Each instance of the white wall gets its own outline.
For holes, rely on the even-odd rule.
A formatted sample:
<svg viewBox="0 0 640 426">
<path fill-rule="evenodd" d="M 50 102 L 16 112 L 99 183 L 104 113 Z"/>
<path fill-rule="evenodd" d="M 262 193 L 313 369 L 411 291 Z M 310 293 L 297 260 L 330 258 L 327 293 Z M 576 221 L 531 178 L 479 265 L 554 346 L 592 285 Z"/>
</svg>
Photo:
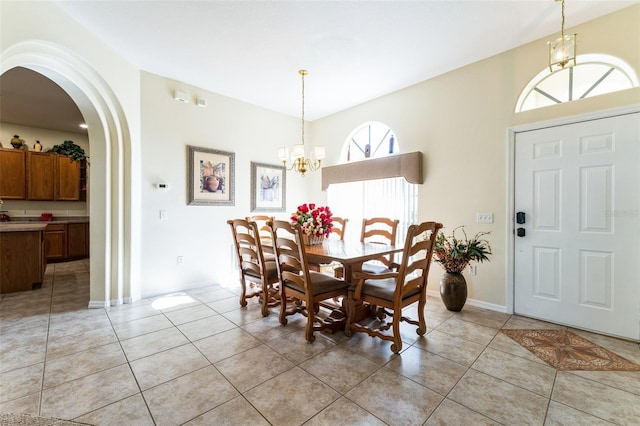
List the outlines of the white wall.
<svg viewBox="0 0 640 426">
<path fill-rule="evenodd" d="M 0 122 L 0 140 L 4 148 L 12 148 L 9 141 L 15 134 L 19 135 L 32 150 L 36 141 L 40 141 L 44 151 L 67 140 L 71 140 L 85 150 L 86 155 L 90 157 L 88 136 L 85 134 L 61 132 L 52 130 L 26 126 L 10 123 Z M 14 219 L 24 216 L 39 216 L 44 212 L 53 213 L 55 217 L 66 216 L 88 216 L 88 203 L 84 201 L 37 201 L 15 200 L 4 200 L 3 209 Z"/>
<path fill-rule="evenodd" d="M 508 232 L 511 221 L 509 214 L 509 127 L 640 103 L 640 89 L 633 89 L 518 114 L 513 113 L 518 97 L 528 81 L 546 66 L 547 56 L 546 40 L 539 40 L 529 44 L 473 64 L 314 122 L 310 129 L 314 140 L 335 141 L 334 145 L 327 147 L 328 163 L 332 164 L 338 161 L 342 144 L 351 131 L 361 123 L 373 120 L 385 123 L 393 129 L 403 152 L 420 151 L 424 154 L 425 183 L 419 189 L 419 220 L 440 220 L 448 233 L 457 226 L 464 225 L 469 233 L 489 231 L 493 254 L 489 263 L 479 264 L 477 276 L 467 276 L 470 298 L 500 309 L 507 305 L 508 265 Z M 581 53 L 604 53 L 616 56 L 626 61 L 638 72 L 640 68 L 640 5 L 636 5 L 569 30 L 579 32 Z M 431 269 L 429 290 L 437 292 L 442 270 L 436 265 Z M 476 224 L 476 212 L 494 212 L 494 224 Z"/>
<path fill-rule="evenodd" d="M 229 219 L 250 216 L 250 162 L 257 162 L 278 165 L 277 148 L 283 145 L 291 146 L 300 139 L 299 118 L 280 114 L 159 76 L 142 72 L 142 218 L 142 295 L 149 296 L 189 288 L 207 283 L 237 280 L 237 273 L 232 270 L 233 256 L 230 227 L 225 223 Z M 235 206 L 187 206 L 187 145 L 235 153 Z M 273 213 L 276 217 L 286 218 L 300 202 L 316 199 L 305 189 L 313 180 L 311 174 L 304 178 L 287 173 L 287 210 L 281 213 Z M 191 100 L 188 104 L 175 101 L 172 93 L 177 89 L 189 93 Z M 167 182 L 171 190 L 164 192 L 155 190 L 154 183 Z M 194 102 L 196 96 L 207 99 L 207 108 L 197 107 Z M 168 219 L 160 221 L 160 210 L 166 210 Z M 185 262 L 181 265 L 177 264 L 177 256 L 183 256 Z"/>
</svg>

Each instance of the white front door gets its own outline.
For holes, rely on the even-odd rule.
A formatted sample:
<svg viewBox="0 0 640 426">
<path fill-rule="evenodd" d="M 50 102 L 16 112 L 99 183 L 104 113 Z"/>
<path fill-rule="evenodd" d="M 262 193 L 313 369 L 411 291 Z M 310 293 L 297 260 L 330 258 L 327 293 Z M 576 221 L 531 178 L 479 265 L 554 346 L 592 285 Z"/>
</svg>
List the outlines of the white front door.
<svg viewBox="0 0 640 426">
<path fill-rule="evenodd" d="M 640 341 L 640 113 L 625 115 L 517 133 L 515 139 L 515 212 L 524 212 L 524 223 L 516 224 L 514 267 L 514 309 L 516 313 L 563 324 Z"/>
</svg>

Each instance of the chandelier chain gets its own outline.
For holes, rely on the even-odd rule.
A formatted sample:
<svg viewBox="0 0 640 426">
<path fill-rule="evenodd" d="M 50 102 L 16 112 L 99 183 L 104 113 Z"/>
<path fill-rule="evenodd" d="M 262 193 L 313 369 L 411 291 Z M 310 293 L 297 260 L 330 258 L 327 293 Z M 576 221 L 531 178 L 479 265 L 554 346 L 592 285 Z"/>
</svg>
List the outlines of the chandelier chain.
<svg viewBox="0 0 640 426">
<path fill-rule="evenodd" d="M 561 14 L 562 18 L 561 27 L 561 36 L 564 44 L 564 35 L 565 17 L 565 2 L 566 1 L 562 0 L 561 5 Z"/>
<path fill-rule="evenodd" d="M 301 107 L 301 125 L 302 145 L 304 145 L 304 135 L 305 131 L 304 114 L 305 92 L 305 86 L 304 81 L 305 77 L 308 73 L 308 71 L 306 70 L 299 70 L 299 74 L 301 75 L 302 85 L 302 95 L 301 100 L 302 98 Z"/>
</svg>

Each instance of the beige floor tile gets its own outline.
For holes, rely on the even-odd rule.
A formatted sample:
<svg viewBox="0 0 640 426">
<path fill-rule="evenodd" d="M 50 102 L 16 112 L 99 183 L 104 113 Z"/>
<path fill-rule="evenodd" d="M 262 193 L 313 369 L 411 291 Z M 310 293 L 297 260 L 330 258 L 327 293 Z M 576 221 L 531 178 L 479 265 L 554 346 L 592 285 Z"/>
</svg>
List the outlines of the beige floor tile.
<svg viewBox="0 0 640 426">
<path fill-rule="evenodd" d="M 458 426 L 462 425 L 485 426 L 499 426 L 500 424 L 449 399 L 445 399 L 430 417 L 424 425 L 427 426 Z"/>
<path fill-rule="evenodd" d="M 246 331 L 261 341 L 266 342 L 274 339 L 281 338 L 291 333 L 304 333 L 304 328 L 306 324 L 306 318 L 298 315 L 291 317 L 289 317 L 287 325 L 284 326 L 280 324 L 277 315 L 271 315 L 259 321 L 252 322 L 242 327 Z"/>
<path fill-rule="evenodd" d="M 44 363 L 39 363 L 33 365 L 11 370 L 0 374 L 0 403 L 4 403 L 27 395 L 35 393 L 40 391 L 42 386 L 42 379 Z"/>
<path fill-rule="evenodd" d="M 316 340 L 311 344 L 307 342 L 302 332 L 294 332 L 279 338 L 269 340 L 265 343 L 274 350 L 284 356 L 294 364 L 299 364 L 314 356 L 327 350 L 335 345 L 335 343 L 325 338 L 322 333 L 316 333 Z"/>
<path fill-rule="evenodd" d="M 176 347 L 188 343 L 188 339 L 178 330 L 174 328 L 169 328 L 129 339 L 120 342 L 128 360 L 131 361 Z"/>
<path fill-rule="evenodd" d="M 340 395 L 328 386 L 298 367 L 295 367 L 252 389 L 244 394 L 245 398 L 273 425 L 277 426 L 286 425 L 300 425 L 328 406 L 337 399 Z"/>
<path fill-rule="evenodd" d="M 569 425 L 590 426 L 609 426 L 614 424 L 588 414 L 557 402 L 551 401 L 549 405 L 545 422 L 545 426 L 565 426 Z"/>
<path fill-rule="evenodd" d="M 134 337 L 172 327 L 174 325 L 165 317 L 161 315 L 157 316 L 147 317 L 129 321 L 114 324 L 113 327 L 120 341 L 121 340 L 126 340 Z"/>
<path fill-rule="evenodd" d="M 176 326 L 189 340 L 193 342 L 236 327 L 231 321 L 220 315 L 214 315 Z"/>
<path fill-rule="evenodd" d="M 500 423 L 509 424 L 543 425 L 548 399 L 506 382 L 485 374 L 470 369 L 449 394 L 448 398 Z"/>
<path fill-rule="evenodd" d="M 443 397 L 427 388 L 388 369 L 381 369 L 344 395 L 378 418 L 389 424 L 396 425 L 414 425 L 424 423 L 441 402 Z"/>
<path fill-rule="evenodd" d="M 608 386 L 636 394 L 636 395 L 640 395 L 640 371 L 572 371 L 572 373 L 587 379 L 602 383 Z"/>
<path fill-rule="evenodd" d="M 244 392 L 293 367 L 293 364 L 285 358 L 265 345 L 262 345 L 237 354 L 214 364 L 215 366 L 240 392 Z"/>
<path fill-rule="evenodd" d="M 187 344 L 132 361 L 130 364 L 132 370 L 141 389 L 145 390 L 183 375 L 210 365 L 209 361 L 191 344 Z"/>
<path fill-rule="evenodd" d="M 255 408 L 250 405 L 244 397 L 239 396 L 215 408 L 186 423 L 185 426 L 211 426 L 209 425 L 224 426 L 248 425 L 255 426 L 268 426 L 269 424 L 259 412 Z"/>
<path fill-rule="evenodd" d="M 552 367 L 528 360 L 496 350 L 488 348 L 478 358 L 471 368 L 523 388 L 540 395 L 549 398 L 551 393 L 556 375 L 556 370 Z"/>
<path fill-rule="evenodd" d="M 463 365 L 470 366 L 477 358 L 486 346 L 477 344 L 465 339 L 456 337 L 449 334 L 440 332 L 437 330 L 433 330 L 424 337 L 426 338 L 417 341 L 416 346 L 427 351 L 441 356 Z"/>
<path fill-rule="evenodd" d="M 53 320 L 49 328 L 49 336 L 54 338 L 71 335 L 104 327 L 111 326 L 111 323 L 106 315 L 90 315 L 86 317 L 78 317 L 53 324 Z"/>
<path fill-rule="evenodd" d="M 161 312 L 153 307 L 147 300 L 146 303 L 126 308 L 116 309 L 112 308 L 106 311 L 113 324 L 130 321 L 142 318 L 153 316 L 161 315 Z"/>
<path fill-rule="evenodd" d="M 151 426 L 155 424 L 141 394 L 136 394 L 127 398 L 73 419 L 75 421 L 95 425 L 116 425 L 139 426 Z"/>
<path fill-rule="evenodd" d="M 173 425 L 185 423 L 234 398 L 239 395 L 233 387 L 213 366 L 209 366 L 147 390 L 143 394 L 156 425 Z"/>
<path fill-rule="evenodd" d="M 373 338 L 365 333 L 354 333 L 351 337 L 342 344 L 351 351 L 361 355 L 366 358 L 381 366 L 385 364 L 398 355 L 393 353 L 390 348 L 392 343 L 388 341 L 377 338 Z M 402 351 L 407 349 L 410 345 L 403 345 Z"/>
<path fill-rule="evenodd" d="M 211 302 L 209 302 L 206 304 L 220 314 L 224 313 L 241 308 L 239 304 L 239 299 L 237 295 L 233 295 L 229 297 Z"/>
<path fill-rule="evenodd" d="M 200 304 L 190 306 L 177 310 L 173 310 L 168 312 L 164 312 L 168 319 L 175 325 L 179 325 L 193 321 L 213 316 L 218 314 L 216 312 L 206 305 Z"/>
<path fill-rule="evenodd" d="M 341 397 L 308 421 L 304 426 L 324 426 L 328 425 L 337 426 L 351 426 L 355 425 L 362 426 L 382 426 L 386 424 L 351 401 L 346 398 Z"/>
<path fill-rule="evenodd" d="M 3 403 L 0 403 L 0 412 L 5 413 L 12 413 L 27 414 L 36 416 L 39 414 L 40 404 L 40 398 L 41 394 L 39 390 L 38 392 Z"/>
<path fill-rule="evenodd" d="M 380 368 L 377 364 L 360 355 L 350 351 L 342 347 L 334 347 L 300 364 L 300 367 L 337 391 L 344 394 Z"/>
<path fill-rule="evenodd" d="M 614 423 L 626 425 L 636 424 L 640 418 L 640 396 L 590 380 L 569 372 L 558 372 L 556 383 L 552 396 L 553 400 Z"/>
<path fill-rule="evenodd" d="M 253 322 L 260 321 L 264 318 L 261 313 L 261 306 L 257 303 L 248 303 L 247 307 L 241 307 L 237 309 L 222 313 L 221 315 L 228 319 L 238 326 L 243 326 Z M 279 315 L 279 310 L 272 308 L 270 308 L 270 313 L 269 317 Z"/>
<path fill-rule="evenodd" d="M 399 356 L 395 358 L 385 367 L 401 375 L 417 382 L 442 395 L 446 395 L 451 390 L 466 371 L 467 367 L 421 349 L 414 347 L 410 347 Z"/>
<path fill-rule="evenodd" d="M 12 370 L 18 368 L 34 364 L 41 363 L 45 360 L 45 356 L 47 339 L 47 332 L 38 327 L 37 329 L 31 329 L 18 333 L 14 332 L 2 335 L 0 342 L 0 373 Z"/>
<path fill-rule="evenodd" d="M 46 361 L 44 373 L 44 388 L 48 388 L 108 369 L 120 365 L 125 364 L 127 361 L 119 343 L 112 343 L 106 345 L 94 348 Z"/>
<path fill-rule="evenodd" d="M 505 324 L 503 328 L 508 329 L 565 329 L 568 327 L 560 325 L 551 323 L 544 321 L 526 317 L 515 315 L 513 315 Z"/>
<path fill-rule="evenodd" d="M 140 392 L 128 365 L 122 365 L 84 377 L 73 381 L 64 383 L 58 386 L 43 390 L 42 397 L 41 416 L 46 417 L 53 417 L 70 420 Z"/>
<path fill-rule="evenodd" d="M 203 305 L 202 303 L 186 292 L 179 292 L 175 293 L 172 293 L 155 297 L 149 299 L 151 306 L 165 314 L 175 311 L 181 310 L 190 307 Z"/>
<path fill-rule="evenodd" d="M 236 308 L 239 307 L 239 298 L 234 293 L 227 290 L 223 288 L 217 287 L 207 291 L 203 291 L 193 295 L 199 301 L 206 304 L 218 301 L 229 299 L 234 299 L 236 303 Z"/>
<path fill-rule="evenodd" d="M 442 332 L 480 344 L 485 345 L 489 344 L 494 337 L 498 333 L 498 329 L 485 326 L 462 320 L 456 317 L 452 317 L 438 326 L 436 330 Z"/>
<path fill-rule="evenodd" d="M 492 311 L 472 306 L 465 306 L 463 310 L 454 314 L 454 317 L 466 321 L 471 322 L 488 327 L 496 329 L 502 328 L 512 315 L 509 314 Z"/>
<path fill-rule="evenodd" d="M 243 330 L 239 328 L 235 328 L 217 334 L 197 341 L 193 343 L 211 363 L 215 363 L 244 351 L 254 348 L 262 344 L 259 340 Z"/>
<path fill-rule="evenodd" d="M 70 334 L 59 337 L 50 336 L 47 345 L 47 358 L 51 359 L 70 354 L 101 346 L 119 341 L 111 325 L 107 326 L 85 331 L 75 334 Z"/>
</svg>

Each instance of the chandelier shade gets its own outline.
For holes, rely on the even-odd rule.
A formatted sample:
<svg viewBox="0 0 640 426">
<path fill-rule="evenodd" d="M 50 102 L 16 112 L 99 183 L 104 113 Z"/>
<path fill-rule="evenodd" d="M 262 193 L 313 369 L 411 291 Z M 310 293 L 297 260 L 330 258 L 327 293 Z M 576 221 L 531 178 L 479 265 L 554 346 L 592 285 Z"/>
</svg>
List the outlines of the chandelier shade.
<svg viewBox="0 0 640 426">
<path fill-rule="evenodd" d="M 561 25 L 561 36 L 553 41 L 548 42 L 549 54 L 549 68 L 551 72 L 576 65 L 576 60 L 577 56 L 576 52 L 577 44 L 577 33 L 569 35 L 565 35 L 564 29 L 565 21 L 565 0 L 554 0 L 562 3 L 561 12 L 561 16 L 562 20 Z"/>
<path fill-rule="evenodd" d="M 290 154 L 288 147 L 280 147 L 278 150 L 278 157 L 283 163 L 286 170 L 292 170 L 297 172 L 304 176 L 307 171 L 314 171 L 320 169 L 322 160 L 325 158 L 325 148 L 322 146 L 316 146 L 310 153 L 309 158 L 306 157 L 304 135 L 305 122 L 304 121 L 304 108 L 305 90 L 304 79 L 308 72 L 307 70 L 299 70 L 298 73 L 301 75 L 302 85 L 301 130 L 301 143 L 294 145 Z M 291 165 L 287 168 L 287 161 L 291 160 Z"/>
</svg>

